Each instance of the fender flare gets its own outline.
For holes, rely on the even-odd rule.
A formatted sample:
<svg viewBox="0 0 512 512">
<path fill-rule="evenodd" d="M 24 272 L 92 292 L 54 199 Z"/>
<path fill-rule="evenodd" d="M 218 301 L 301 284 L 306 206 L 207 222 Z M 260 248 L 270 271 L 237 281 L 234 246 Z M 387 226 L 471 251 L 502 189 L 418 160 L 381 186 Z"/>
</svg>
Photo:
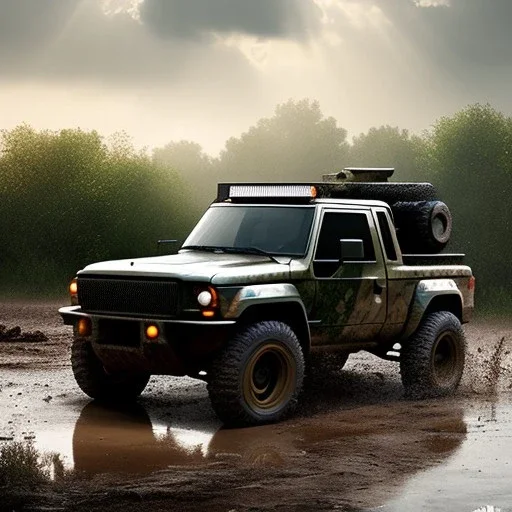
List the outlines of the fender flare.
<svg viewBox="0 0 512 512">
<path fill-rule="evenodd" d="M 244 286 L 240 288 L 223 313 L 223 316 L 226 320 L 239 318 L 249 307 L 281 303 L 297 303 L 301 308 L 303 312 L 305 320 L 307 321 L 307 316 L 305 308 L 300 295 L 296 287 L 289 283 L 271 283 L 273 284 L 250 285 Z"/>
<path fill-rule="evenodd" d="M 305 355 L 309 353 L 311 345 L 311 336 L 306 309 L 301 298 L 300 294 L 294 285 L 287 283 L 273 283 L 275 284 L 252 285 L 243 286 L 237 292 L 222 315 L 226 321 L 234 320 L 244 322 L 249 319 L 269 319 L 286 321 L 298 336 Z"/>
<path fill-rule="evenodd" d="M 463 304 L 463 298 L 461 293 L 453 279 L 431 279 L 427 280 L 421 280 L 418 284 L 416 288 L 406 323 L 401 335 L 399 339 L 403 340 L 412 335 L 417 329 L 427 310 L 434 299 L 441 296 L 450 296 L 457 297 L 459 301 Z"/>
</svg>

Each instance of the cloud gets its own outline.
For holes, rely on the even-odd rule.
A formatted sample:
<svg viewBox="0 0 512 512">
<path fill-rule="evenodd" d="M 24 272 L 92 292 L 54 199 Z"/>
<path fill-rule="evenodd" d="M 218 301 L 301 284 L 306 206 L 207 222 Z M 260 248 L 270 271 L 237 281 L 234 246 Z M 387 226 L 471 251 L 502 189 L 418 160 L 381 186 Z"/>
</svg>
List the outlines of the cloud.
<svg viewBox="0 0 512 512">
<path fill-rule="evenodd" d="M 204 77 L 212 77 L 219 68 L 232 79 L 239 75 L 238 80 L 245 81 L 243 75 L 255 77 L 249 61 L 235 44 L 223 44 L 234 36 L 251 36 L 259 40 L 280 40 L 300 43 L 307 52 L 307 46 L 319 41 L 327 31 L 332 40 L 344 40 L 346 52 L 359 53 L 364 61 L 380 60 L 384 56 L 414 53 L 424 66 L 453 76 L 455 80 L 487 80 L 480 74 L 497 69 L 507 69 L 512 66 L 512 31 L 508 28 L 512 15 L 512 2 L 508 0 L 139 0 L 139 19 L 120 9 L 107 16 L 101 6 L 107 0 L 0 0 L 0 81 L 16 79 L 61 80 L 98 80 L 106 84 L 157 83 L 180 81 L 204 71 Z M 331 16 L 331 23 L 325 23 L 320 7 Z M 110 4 L 123 5 L 121 0 L 110 0 Z M 347 53 L 338 55 L 339 62 L 347 58 Z M 133 4 L 132 0 L 123 0 L 125 5 Z"/>
<path fill-rule="evenodd" d="M 157 37 L 144 21 L 136 19 L 124 10 L 106 16 L 101 0 L 0 0 L 0 82 L 29 81 L 68 83 L 78 82 L 130 88 L 136 88 L 142 85 L 150 88 L 175 85 L 191 80 L 211 81 L 212 87 L 225 80 L 242 87 L 247 86 L 253 77 L 250 65 L 240 52 L 212 41 L 205 45 L 191 40 L 165 41 Z"/>
<path fill-rule="evenodd" d="M 133 7 L 133 0 L 0 0 L 0 83 L 27 80 L 50 82 L 98 82 L 105 86 L 138 87 L 142 84 L 149 87 L 171 86 L 189 81 L 210 83 L 214 89 L 220 86 L 244 88 L 257 87 L 256 71 L 239 47 L 230 43 L 231 35 L 248 35 L 263 39 L 281 38 L 302 41 L 318 27 L 321 13 L 312 0 L 144 0 L 139 3 L 138 16 L 133 16 L 133 11 L 119 6 Z M 110 7 L 110 14 L 106 15 L 105 6 Z"/>
<path fill-rule="evenodd" d="M 140 20 L 162 37 L 170 38 L 199 39 L 212 34 L 242 34 L 260 36 L 266 38 L 281 38 L 304 39 L 318 24 L 321 12 L 312 1 L 308 0 L 144 0 L 140 5 Z"/>
<path fill-rule="evenodd" d="M 494 66 L 510 66 L 512 62 L 512 53 L 510 49 L 512 42 L 512 32 L 509 27 L 512 16 L 512 2 L 508 0 L 449 0 L 449 2 L 411 2 L 407 0 L 382 0 L 379 4 L 399 32 L 407 36 L 408 42 L 437 64 L 449 68 L 455 66 L 455 70 L 463 72 L 467 75 L 477 72 L 478 68 L 488 68 Z"/>
<path fill-rule="evenodd" d="M 36 2 L 32 0 L 0 0 L 0 64 L 2 64 L 2 74 L 9 73 L 11 67 L 20 67 L 19 59 L 29 59 L 37 49 L 49 43 L 55 32 L 59 33 L 78 5 L 79 0 L 40 0 Z"/>
<path fill-rule="evenodd" d="M 39 0 L 35 2 L 31 0 L 0 0 L 0 42 L 29 47 L 35 42 L 45 41 L 51 33 L 59 28 L 74 11 L 80 0 Z"/>
</svg>

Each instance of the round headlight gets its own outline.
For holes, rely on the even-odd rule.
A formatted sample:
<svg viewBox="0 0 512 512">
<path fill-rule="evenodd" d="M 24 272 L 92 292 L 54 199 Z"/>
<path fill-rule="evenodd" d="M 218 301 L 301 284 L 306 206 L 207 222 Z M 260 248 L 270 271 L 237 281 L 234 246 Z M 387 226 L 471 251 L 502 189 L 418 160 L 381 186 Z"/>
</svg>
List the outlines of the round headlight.
<svg viewBox="0 0 512 512">
<path fill-rule="evenodd" d="M 210 305 L 212 301 L 212 294 L 208 291 L 202 291 L 197 297 L 198 302 L 201 306 L 205 307 Z"/>
</svg>

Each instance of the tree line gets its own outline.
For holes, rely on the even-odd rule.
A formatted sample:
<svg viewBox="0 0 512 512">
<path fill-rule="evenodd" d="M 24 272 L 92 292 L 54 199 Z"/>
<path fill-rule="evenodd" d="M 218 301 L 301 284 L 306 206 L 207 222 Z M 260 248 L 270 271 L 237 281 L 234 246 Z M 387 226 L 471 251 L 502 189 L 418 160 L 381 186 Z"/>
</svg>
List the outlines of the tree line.
<svg viewBox="0 0 512 512">
<path fill-rule="evenodd" d="M 2 152 L 0 158 L 0 284 L 0 295 L 35 294 L 63 289 L 76 271 L 89 263 L 100 260 L 140 256 L 156 253 L 156 239 L 165 238 L 170 233 L 183 237 L 190 205 L 187 199 L 187 187 L 176 171 L 163 164 L 156 165 L 148 154 L 135 150 L 126 136 L 120 133 L 107 142 L 95 131 L 65 130 L 57 132 L 37 131 L 27 126 L 21 126 L 9 131 L 2 132 L 0 142 Z"/>
<path fill-rule="evenodd" d="M 431 128 L 419 135 L 391 126 L 375 127 L 349 141 L 346 132 L 334 118 L 324 116 L 317 101 L 305 99 L 278 104 L 272 117 L 261 119 L 240 136 L 230 138 L 218 156 L 210 157 L 195 141 L 174 141 L 151 152 L 135 150 L 125 133 L 106 140 L 97 133 L 78 130 L 38 131 L 25 125 L 0 133 L 0 235 L 2 242 L 0 257 L 0 294 L 59 288 L 80 268 L 93 261 L 157 254 L 156 240 L 160 238 L 184 238 L 202 212 L 215 197 L 216 183 L 223 181 L 312 181 L 347 166 L 384 166 L 397 168 L 392 181 L 429 181 L 435 184 L 454 215 L 454 234 L 447 250 L 465 252 L 477 278 L 478 299 L 488 306 L 505 308 L 511 274 L 506 258 L 512 245 L 509 234 L 512 217 L 508 204 L 512 186 L 512 119 L 489 105 L 471 105 L 452 116 L 438 119 Z"/>
</svg>

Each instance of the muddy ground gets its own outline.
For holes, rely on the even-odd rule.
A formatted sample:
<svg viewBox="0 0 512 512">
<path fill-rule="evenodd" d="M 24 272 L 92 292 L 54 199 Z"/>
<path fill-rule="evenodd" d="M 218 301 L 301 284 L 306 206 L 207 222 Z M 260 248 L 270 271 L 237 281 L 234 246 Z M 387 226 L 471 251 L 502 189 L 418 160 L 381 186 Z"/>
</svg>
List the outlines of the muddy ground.
<svg viewBox="0 0 512 512">
<path fill-rule="evenodd" d="M 311 376 L 296 416 L 281 424 L 248 429 L 224 429 L 213 413 L 208 400 L 204 382 L 154 376 L 136 406 L 117 410 L 106 409 L 90 401 L 75 385 L 69 362 L 70 328 L 61 324 L 56 302 L 3 302 L 0 306 L 0 323 L 8 329 L 19 326 L 22 333 L 41 331 L 48 340 L 0 342 L 0 447 L 20 442 L 32 444 L 48 463 L 50 482 L 26 487 L 17 498 L 29 510 L 176 510 L 239 511 L 246 510 L 437 511 L 512 510 L 512 320 L 479 320 L 466 327 L 469 345 L 468 365 L 460 388 L 455 397 L 434 401 L 411 402 L 404 399 L 397 365 L 363 353 L 352 355 L 343 372 L 331 367 Z M 12 490 L 2 489 L 0 509 L 12 509 Z"/>
</svg>

